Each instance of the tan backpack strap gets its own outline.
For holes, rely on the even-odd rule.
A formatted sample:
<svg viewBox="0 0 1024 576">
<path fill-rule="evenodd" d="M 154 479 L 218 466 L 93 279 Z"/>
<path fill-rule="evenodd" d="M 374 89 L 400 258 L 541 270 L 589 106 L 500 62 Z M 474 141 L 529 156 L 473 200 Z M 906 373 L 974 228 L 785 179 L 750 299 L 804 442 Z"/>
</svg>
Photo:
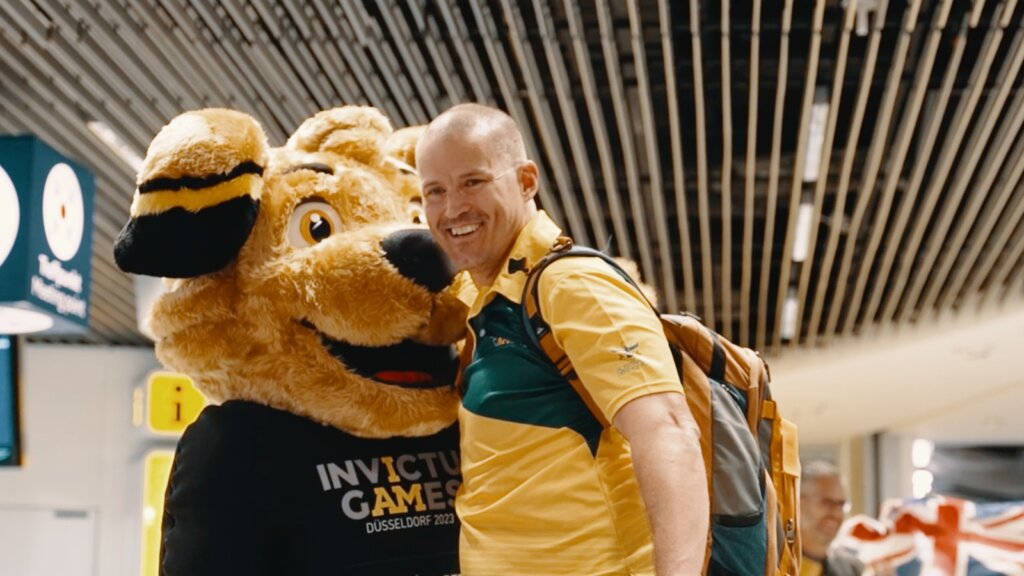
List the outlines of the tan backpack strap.
<svg viewBox="0 0 1024 576">
<path fill-rule="evenodd" d="M 610 426 L 602 411 L 598 408 L 592 397 L 582 384 L 571 363 L 567 354 L 558 344 L 552 332 L 544 321 L 545 328 L 541 334 L 536 334 L 538 347 L 545 355 L 563 378 L 571 384 L 579 397 L 583 400 L 592 414 L 604 428 Z M 543 322 L 540 315 L 538 298 L 536 292 L 531 291 L 532 296 L 525 299 L 523 303 L 525 312 L 532 318 L 536 318 Z M 538 275 L 532 275 L 535 283 Z"/>
<path fill-rule="evenodd" d="M 717 333 L 709 328 L 707 330 L 712 346 L 712 352 L 710 360 L 710 364 L 707 373 L 708 377 L 721 383 L 725 383 L 726 362 L 724 349 Z"/>
<path fill-rule="evenodd" d="M 562 377 L 570 383 L 596 419 L 606 428 L 611 425 L 583 385 L 575 371 L 568 356 L 555 340 L 552 330 L 542 316 L 540 308 L 538 288 L 541 272 L 550 264 L 561 257 L 572 256 L 598 256 L 610 262 L 608 257 L 593 250 L 582 248 L 573 249 L 572 239 L 562 236 L 555 241 L 549 254 L 536 263 L 528 272 L 521 299 L 523 325 L 528 340 L 546 356 Z M 619 269 L 613 262 L 613 268 Z"/>
<path fill-rule="evenodd" d="M 521 305 L 524 310 L 525 315 L 529 320 L 525 328 L 530 330 L 529 338 L 536 341 L 537 346 L 549 359 L 563 377 L 567 377 L 572 370 L 568 357 L 555 340 L 550 328 L 541 316 L 538 291 L 538 285 L 541 272 L 548 262 L 547 256 L 529 271 L 524 288 Z"/>
</svg>

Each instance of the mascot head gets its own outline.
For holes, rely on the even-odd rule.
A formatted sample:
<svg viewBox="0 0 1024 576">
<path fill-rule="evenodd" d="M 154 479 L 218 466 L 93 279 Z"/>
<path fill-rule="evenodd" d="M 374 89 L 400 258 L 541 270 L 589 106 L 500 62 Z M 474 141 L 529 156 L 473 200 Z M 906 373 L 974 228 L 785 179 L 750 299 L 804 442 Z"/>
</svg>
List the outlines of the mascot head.
<svg viewBox="0 0 1024 576">
<path fill-rule="evenodd" d="M 456 297 L 452 269 L 424 227 L 415 225 L 418 184 L 409 147 L 415 145 L 415 130 L 392 131 L 389 121 L 372 107 L 343 107 L 319 113 L 302 124 L 282 148 L 269 148 L 262 128 L 251 116 L 231 110 L 209 109 L 182 114 L 162 129 L 150 145 L 131 208 L 131 218 L 114 244 L 117 264 L 127 272 L 165 277 L 166 291 L 155 304 L 149 324 L 158 338 L 157 355 L 164 364 L 193 378 L 206 395 L 217 401 L 248 400 L 279 408 L 365 437 L 412 436 L 432 433 L 454 422 L 457 401 L 453 385 L 456 361 L 452 344 L 462 337 L 466 310 Z"/>
</svg>

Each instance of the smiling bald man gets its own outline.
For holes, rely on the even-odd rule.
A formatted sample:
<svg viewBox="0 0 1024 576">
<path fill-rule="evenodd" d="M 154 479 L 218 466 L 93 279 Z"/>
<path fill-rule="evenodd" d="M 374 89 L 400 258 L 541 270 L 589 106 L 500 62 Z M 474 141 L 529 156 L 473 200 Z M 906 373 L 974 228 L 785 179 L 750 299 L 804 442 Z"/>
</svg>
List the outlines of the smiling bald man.
<svg viewBox="0 0 1024 576">
<path fill-rule="evenodd" d="M 539 278 L 539 311 L 583 384 L 576 390 L 528 338 L 521 320 L 521 297 L 528 270 L 549 253 L 562 231 L 534 202 L 539 187 L 538 168 L 527 157 L 520 130 L 512 118 L 500 110 L 476 104 L 463 104 L 450 109 L 431 122 L 417 146 L 417 166 L 422 179 L 425 211 L 432 234 L 457 267 L 470 276 L 464 299 L 470 307 L 468 357 L 463 368 L 463 396 L 460 414 L 463 483 L 455 503 L 462 523 L 460 554 L 463 575 L 556 575 L 699 574 L 703 566 L 709 517 L 708 491 L 697 431 L 659 321 L 639 291 L 598 258 L 565 258 L 552 263 Z"/>
</svg>

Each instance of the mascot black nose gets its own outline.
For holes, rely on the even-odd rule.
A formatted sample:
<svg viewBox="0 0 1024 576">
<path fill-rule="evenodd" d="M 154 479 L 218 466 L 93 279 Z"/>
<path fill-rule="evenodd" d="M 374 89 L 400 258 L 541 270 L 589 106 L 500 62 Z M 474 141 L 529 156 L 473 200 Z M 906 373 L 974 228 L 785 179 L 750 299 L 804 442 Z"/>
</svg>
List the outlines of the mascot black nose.
<svg viewBox="0 0 1024 576">
<path fill-rule="evenodd" d="M 454 277 L 455 271 L 451 263 L 430 235 L 429 231 L 421 229 L 408 229 L 392 233 L 383 240 L 382 245 L 387 260 L 393 264 L 403 276 L 433 292 L 439 292 L 449 286 Z"/>
</svg>

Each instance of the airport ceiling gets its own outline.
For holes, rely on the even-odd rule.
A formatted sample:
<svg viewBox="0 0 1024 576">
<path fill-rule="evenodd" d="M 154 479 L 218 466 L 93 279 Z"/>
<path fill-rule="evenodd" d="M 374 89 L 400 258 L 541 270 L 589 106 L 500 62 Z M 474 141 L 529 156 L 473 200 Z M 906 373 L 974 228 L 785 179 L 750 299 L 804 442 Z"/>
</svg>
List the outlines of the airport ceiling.
<svg viewBox="0 0 1024 576">
<path fill-rule="evenodd" d="M 1024 89 L 1024 10 L 1016 0 L 781 0 L 767 1 L 468 0 L 404 1 L 17 0 L 0 2 L 0 134 L 33 133 L 92 169 L 97 177 L 90 333 L 71 342 L 147 345 L 136 327 L 133 282 L 112 263 L 112 240 L 125 221 L 134 185 L 134 170 L 99 140 L 86 123 L 99 120 L 140 156 L 161 125 L 183 110 L 212 106 L 239 108 L 258 118 L 277 145 L 305 118 L 322 109 L 349 102 L 378 106 L 397 127 L 419 124 L 459 101 L 481 101 L 505 108 L 522 124 L 542 173 L 541 204 L 579 241 L 637 260 L 645 277 L 659 289 L 664 310 L 691 310 L 732 339 L 773 352 L 788 346 L 814 346 L 880 328 L 923 323 L 949 312 L 967 313 L 1024 295 Z"/>
</svg>

